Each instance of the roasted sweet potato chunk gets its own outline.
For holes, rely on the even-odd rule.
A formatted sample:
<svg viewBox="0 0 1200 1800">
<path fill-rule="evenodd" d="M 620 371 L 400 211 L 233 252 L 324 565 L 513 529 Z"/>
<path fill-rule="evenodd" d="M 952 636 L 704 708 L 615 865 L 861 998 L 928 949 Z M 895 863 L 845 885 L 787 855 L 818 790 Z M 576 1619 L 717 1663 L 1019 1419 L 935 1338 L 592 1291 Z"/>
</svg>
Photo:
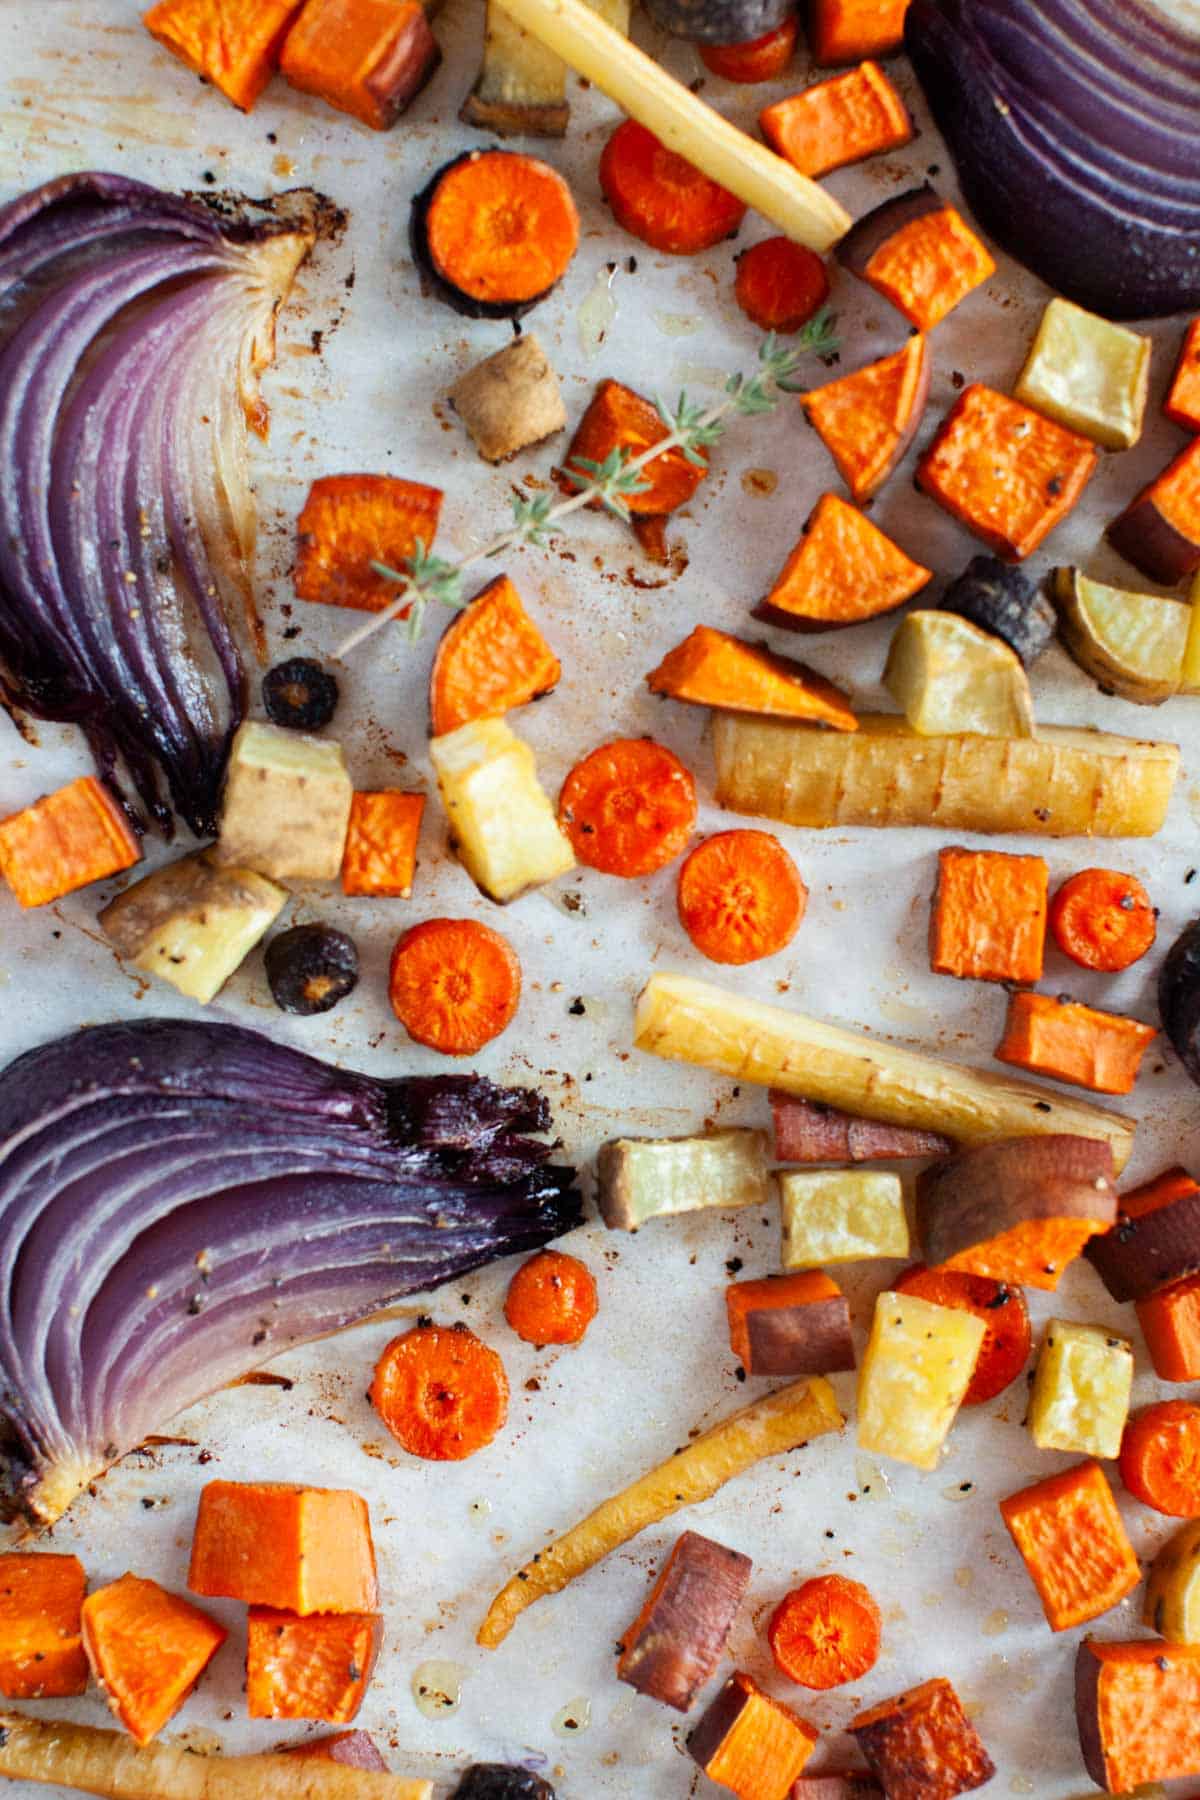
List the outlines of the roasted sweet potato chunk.
<svg viewBox="0 0 1200 1800">
<path fill-rule="evenodd" d="M 420 544 L 430 551 L 436 534 L 443 495 L 440 489 L 388 475 L 347 474 L 323 477 L 314 482 L 297 521 L 297 555 L 294 573 L 295 592 L 304 600 L 368 611 L 380 611 L 396 597 L 398 585 L 378 574 L 371 565 L 377 561 L 401 572 Z"/>
<path fill-rule="evenodd" d="M 848 1728 L 882 1785 L 889 1800 L 947 1800 L 985 1785 L 995 1775 L 995 1767 L 948 1680 L 937 1677 L 856 1716 Z"/>
<path fill-rule="evenodd" d="M 1141 1571 L 1106 1476 L 1097 1461 L 1088 1461 L 1026 1488 L 1000 1501 L 1000 1512 L 1038 1592 L 1048 1624 L 1056 1632 L 1090 1621 L 1110 1609 L 1139 1585 Z"/>
<path fill-rule="evenodd" d="M 382 1638 L 382 1621 L 379 1615 L 339 1614 L 312 1615 L 302 1618 L 266 1607 L 252 1606 L 249 1611 L 246 1672 L 249 1714 L 253 1718 L 310 1719 L 339 1725 L 355 1718 L 370 1682 Z"/>
<path fill-rule="evenodd" d="M 283 45 L 280 68 L 289 85 L 325 100 L 329 105 L 380 131 L 391 127 L 428 80 L 440 62 L 440 51 L 420 0 L 308 0 Z"/>
<path fill-rule="evenodd" d="M 787 1376 L 830 1373 L 855 1367 L 849 1304 L 835 1282 L 817 1270 L 737 1283 L 725 1288 L 731 1350 L 748 1375 Z"/>
<path fill-rule="evenodd" d="M 687 1530 L 678 1538 L 636 1621 L 625 1635 L 617 1667 L 618 1677 L 639 1691 L 684 1713 L 689 1710 L 698 1692 L 716 1670 L 750 1578 L 752 1566 L 750 1558 L 697 1533 Z"/>
<path fill-rule="evenodd" d="M 145 27 L 165 47 L 241 109 L 249 112 L 274 73 L 286 33 L 304 0 L 161 0 L 142 16 Z"/>
<path fill-rule="evenodd" d="M 9 1699 L 62 1698 L 84 1693 L 89 1670 L 81 1639 L 81 1612 L 86 1586 L 85 1572 L 77 1558 L 71 1555 L 7 1553 L 0 1556 L 0 1693 Z"/>
</svg>

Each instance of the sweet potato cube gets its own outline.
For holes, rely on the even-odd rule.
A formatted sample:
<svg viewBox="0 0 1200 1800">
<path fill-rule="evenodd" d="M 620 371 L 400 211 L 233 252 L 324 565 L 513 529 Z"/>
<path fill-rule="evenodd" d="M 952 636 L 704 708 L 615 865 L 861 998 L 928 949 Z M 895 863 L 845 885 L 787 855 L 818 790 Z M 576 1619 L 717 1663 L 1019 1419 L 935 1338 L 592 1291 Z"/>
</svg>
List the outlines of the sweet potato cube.
<svg viewBox="0 0 1200 1800">
<path fill-rule="evenodd" d="M 291 87 L 313 94 L 377 131 L 390 128 L 428 80 L 440 61 L 440 51 L 420 0 L 308 0 L 284 42 L 279 68 Z"/>
<path fill-rule="evenodd" d="M 1042 857 L 948 847 L 939 852 L 938 880 L 931 913 L 930 936 L 930 964 L 934 972 L 970 979 L 1031 983 L 1041 979 L 1047 918 L 1048 868 Z"/>
<path fill-rule="evenodd" d="M 1051 1319 L 1037 1361 L 1027 1420 L 1033 1441 L 1039 1448 L 1067 1451 L 1109 1460 L 1118 1456 L 1129 1410 L 1133 1372 L 1133 1356 L 1130 1342 L 1105 1327 Z"/>
<path fill-rule="evenodd" d="M 855 1366 L 849 1306 L 844 1294 L 830 1278 L 815 1270 L 798 1274 L 736 1283 L 725 1288 L 731 1351 L 749 1376 L 796 1376 L 849 1370 Z"/>
<path fill-rule="evenodd" d="M 153 1582 L 127 1573 L 115 1582 L 92 1593 L 83 1603 L 81 1618 L 83 1643 L 91 1670 L 116 1717 L 140 1745 L 149 1742 L 176 1713 L 227 1636 L 227 1630 L 188 1601 Z"/>
<path fill-rule="evenodd" d="M 1142 1058 L 1156 1034 L 1155 1029 L 1123 1016 L 1105 1012 L 1059 997 L 1030 993 L 1011 994 L 1004 1033 L 995 1053 L 997 1059 L 1048 1077 L 1107 1094 L 1126 1094 L 1133 1090 Z"/>
<path fill-rule="evenodd" d="M 905 17 L 910 0 L 809 0 L 807 33 L 813 61 L 822 67 L 855 61 L 864 57 L 887 56 L 899 50 L 903 42 Z"/>
<path fill-rule="evenodd" d="M 382 1639 L 382 1618 L 377 1614 L 326 1614 L 298 1617 L 291 1613 L 255 1605 L 249 1609 L 246 1664 L 248 1709 L 251 1718 L 304 1719 L 339 1725 L 351 1721 L 359 1711 L 374 1669 Z"/>
<path fill-rule="evenodd" d="M 926 1470 L 936 1468 L 947 1436 L 970 1383 L 987 1330 L 982 1319 L 972 1313 L 932 1303 L 912 1294 L 886 1291 L 877 1297 L 871 1333 L 858 1380 L 858 1444 L 863 1450 L 889 1456 Z"/>
<path fill-rule="evenodd" d="M 1165 1644 L 1160 1641 L 1110 1642 L 1088 1638 L 1079 1645 L 1076 1656 L 1076 1718 L 1083 1759 L 1090 1778 L 1109 1793 L 1123 1793 L 1148 1784 L 1200 1773 L 1200 1645 Z"/>
<path fill-rule="evenodd" d="M 1175 1382 L 1200 1380 L 1200 1273 L 1179 1281 L 1147 1298 L 1137 1301 L 1135 1309 L 1153 1366 L 1160 1379 Z"/>
<path fill-rule="evenodd" d="M 1048 1624 L 1056 1633 L 1094 1619 L 1118 1603 L 1138 1585 L 1142 1574 L 1107 1478 L 1097 1462 L 1091 1460 L 1016 1492 L 999 1503 L 1000 1512 L 1040 1597 Z"/>
<path fill-rule="evenodd" d="M 1200 1186 L 1186 1170 L 1176 1165 L 1119 1197 L 1115 1228 L 1092 1240 L 1086 1252 L 1112 1297 L 1121 1302 L 1140 1301 L 1200 1271 Z"/>
<path fill-rule="evenodd" d="M 760 129 L 771 147 L 805 175 L 816 178 L 835 169 L 908 144 L 913 134 L 913 125 L 903 101 L 882 69 L 874 61 L 866 60 L 846 73 L 828 78 L 763 109 L 759 116 Z"/>
<path fill-rule="evenodd" d="M 84 1693 L 89 1671 L 81 1640 L 81 1612 L 87 1581 L 80 1561 L 72 1555 L 0 1553 L 0 1693 L 10 1699 L 65 1698 Z"/>
<path fill-rule="evenodd" d="M 859 1169 L 790 1171 L 780 1175 L 782 1234 L 782 1262 L 785 1269 L 801 1269 L 873 1258 L 903 1258 L 909 1254 L 909 1235 L 900 1180 L 894 1173 Z"/>
<path fill-rule="evenodd" d="M 294 1745 L 282 1746 L 280 1752 L 302 1760 L 328 1761 L 355 1768 L 385 1773 L 389 1767 L 368 1732 L 355 1729 L 348 1731 L 330 1734 Z"/>
<path fill-rule="evenodd" d="M 41 906 L 133 866 L 142 856 L 139 842 L 123 813 L 95 777 L 86 775 L 0 821 L 0 869 L 22 908 Z"/>
<path fill-rule="evenodd" d="M 1169 418 L 1187 430 L 1200 434 L 1200 318 L 1196 318 L 1187 328 L 1171 387 L 1164 403 L 1164 410 Z"/>
<path fill-rule="evenodd" d="M 804 719 L 840 730 L 856 730 L 857 722 L 844 693 L 801 662 L 775 655 L 766 645 L 755 645 L 712 627 L 698 625 L 646 678 L 649 690 L 689 703 L 764 716 Z"/>
<path fill-rule="evenodd" d="M 345 895 L 409 899 L 415 873 L 417 844 L 425 802 L 424 794 L 395 790 L 357 791 L 353 796 L 342 864 L 342 882 Z"/>
<path fill-rule="evenodd" d="M 754 609 L 754 617 L 785 629 L 813 632 L 855 624 L 898 607 L 922 589 L 931 578 L 930 571 L 912 560 L 859 510 L 829 492 L 821 497 L 799 542 L 789 556 L 771 591 Z"/>
<path fill-rule="evenodd" d="M 1049 420 L 1007 396 L 976 382 L 963 391 L 917 468 L 917 484 L 1000 557 L 1017 562 L 1027 557 L 1072 510 L 1096 467 L 1098 452 L 1092 441 Z"/>
<path fill-rule="evenodd" d="M 685 1531 L 677 1540 L 637 1619 L 625 1635 L 617 1666 L 618 1677 L 641 1693 L 683 1712 L 689 1711 L 700 1688 L 712 1677 L 720 1661 L 752 1571 L 751 1559 L 693 1531 Z"/>
<path fill-rule="evenodd" d="M 890 1800 L 947 1800 L 985 1785 L 995 1775 L 995 1767 L 948 1679 L 935 1678 L 857 1715 L 848 1727 Z"/>
<path fill-rule="evenodd" d="M 528 612 L 514 583 L 502 574 L 480 591 L 446 628 L 440 640 L 430 675 L 431 735 L 441 737 L 479 719 L 495 719 L 552 691 L 561 677 L 561 664 Z"/>
<path fill-rule="evenodd" d="M 669 433 L 654 404 L 633 390 L 609 378 L 601 381 L 571 440 L 555 481 L 566 495 L 576 494 L 587 477 L 573 474 L 577 458 L 601 463 L 615 450 L 624 450 L 631 458 L 640 455 Z M 636 518 L 658 518 L 670 514 L 690 500 L 708 470 L 693 463 L 675 447 L 647 465 L 640 475 L 646 487 L 626 497 L 627 510 Z M 596 499 L 589 504 L 599 510 L 603 503 Z"/>
<path fill-rule="evenodd" d="M 379 1602 L 375 1560 L 367 1504 L 357 1493 L 280 1483 L 239 1483 L 214 1480 L 202 1491 L 193 1541 L 188 1585 L 195 1594 L 232 1598 L 254 1605 L 287 1600 L 287 1611 L 298 1614 L 374 1612 Z"/>
<path fill-rule="evenodd" d="M 818 1729 L 762 1691 L 749 1675 L 735 1671 L 688 1738 L 688 1751 L 712 1781 L 730 1790 L 740 1800 L 788 1800 L 792 1785 L 818 1742 Z"/>
<path fill-rule="evenodd" d="M 1108 529 L 1107 538 L 1117 552 L 1152 580 L 1172 586 L 1200 567 L 1200 440 L 1198 436 L 1131 504 Z"/>
<path fill-rule="evenodd" d="M 378 575 L 371 565 L 378 561 L 400 572 L 421 543 L 429 552 L 437 531 L 443 495 L 437 488 L 387 475 L 347 474 L 322 477 L 313 483 L 297 522 L 297 554 L 293 577 L 296 594 L 304 600 L 366 611 L 381 611 L 397 596 L 397 584 Z"/>
<path fill-rule="evenodd" d="M 1016 398 L 1052 419 L 1114 451 L 1134 446 L 1141 434 L 1146 403 L 1152 343 L 1149 338 L 1088 311 L 1058 296 L 1048 303 L 1014 392 Z"/>
<path fill-rule="evenodd" d="M 954 1148 L 951 1140 L 936 1133 L 867 1119 L 774 1089 L 769 1094 L 773 1117 L 776 1161 L 798 1163 L 859 1162 L 945 1156 Z"/>
<path fill-rule="evenodd" d="M 837 255 L 842 264 L 888 299 L 919 331 L 927 332 L 940 322 L 972 291 L 996 271 L 990 252 L 953 206 L 942 200 L 927 184 L 886 201 L 858 221 L 838 245 Z"/>
<path fill-rule="evenodd" d="M 927 403 L 931 369 L 926 337 L 917 333 L 900 351 L 805 393 L 802 403 L 807 417 L 832 456 L 855 501 L 861 505 L 881 487 L 903 458 L 920 424 Z"/>
<path fill-rule="evenodd" d="M 285 35 L 304 0 L 161 0 L 143 15 L 143 23 L 157 41 L 225 95 L 239 110 L 250 111 L 274 72 Z"/>
</svg>

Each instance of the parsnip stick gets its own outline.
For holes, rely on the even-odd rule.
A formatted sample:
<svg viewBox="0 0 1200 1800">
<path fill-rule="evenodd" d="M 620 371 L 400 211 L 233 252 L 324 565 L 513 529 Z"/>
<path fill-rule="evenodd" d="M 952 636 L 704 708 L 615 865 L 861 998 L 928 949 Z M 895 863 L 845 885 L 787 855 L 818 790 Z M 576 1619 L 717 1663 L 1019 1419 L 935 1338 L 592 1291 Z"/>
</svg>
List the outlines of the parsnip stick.
<svg viewBox="0 0 1200 1800">
<path fill-rule="evenodd" d="M 503 7 L 526 31 L 556 52 L 579 74 L 592 81 L 668 146 L 774 223 L 785 235 L 824 253 L 840 240 L 853 222 L 849 214 L 818 185 L 718 114 L 589 8 L 583 0 L 502 0 Z"/>
<path fill-rule="evenodd" d="M 824 1433 L 840 1429 L 845 1422 L 827 1381 L 816 1377 L 775 1391 L 724 1419 L 667 1460 L 606 1501 L 517 1572 L 494 1599 L 476 1637 L 479 1645 L 495 1649 L 504 1639 L 521 1613 L 538 1599 L 557 1592 L 644 1529 L 682 1508 L 709 1498 L 728 1480 L 769 1456 L 785 1453 Z"/>
</svg>

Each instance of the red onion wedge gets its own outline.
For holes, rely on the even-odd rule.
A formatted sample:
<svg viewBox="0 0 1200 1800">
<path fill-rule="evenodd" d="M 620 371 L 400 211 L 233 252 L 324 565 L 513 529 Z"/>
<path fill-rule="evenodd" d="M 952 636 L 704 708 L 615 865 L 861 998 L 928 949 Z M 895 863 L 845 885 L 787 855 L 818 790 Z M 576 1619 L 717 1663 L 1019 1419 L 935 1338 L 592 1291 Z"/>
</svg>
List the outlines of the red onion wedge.
<svg viewBox="0 0 1200 1800">
<path fill-rule="evenodd" d="M 0 209 L 0 682 L 9 702 L 41 718 L 79 723 L 104 778 L 113 783 L 121 761 L 144 807 L 170 837 L 176 812 L 200 835 L 211 835 L 229 743 L 244 710 L 244 677 L 235 618 L 254 618 L 247 579 L 256 516 L 247 470 L 247 430 L 265 435 L 267 416 L 257 380 L 274 355 L 274 318 L 331 211 L 316 195 L 297 191 L 268 206 L 224 203 L 220 210 L 112 174 L 82 173 L 59 178 Z"/>
<path fill-rule="evenodd" d="M 29 1530 L 52 1523 L 99 1473 L 194 1401 L 284 1350 L 344 1327 L 401 1295 L 428 1289 L 499 1257 L 538 1247 L 581 1222 L 574 1169 L 549 1163 L 550 1147 L 521 1134 L 549 1127 L 549 1105 L 535 1090 L 505 1089 L 474 1075 L 382 1080 L 335 1068 L 237 1026 L 158 1019 L 89 1028 L 30 1052 L 0 1073 L 0 1516 Z"/>
</svg>

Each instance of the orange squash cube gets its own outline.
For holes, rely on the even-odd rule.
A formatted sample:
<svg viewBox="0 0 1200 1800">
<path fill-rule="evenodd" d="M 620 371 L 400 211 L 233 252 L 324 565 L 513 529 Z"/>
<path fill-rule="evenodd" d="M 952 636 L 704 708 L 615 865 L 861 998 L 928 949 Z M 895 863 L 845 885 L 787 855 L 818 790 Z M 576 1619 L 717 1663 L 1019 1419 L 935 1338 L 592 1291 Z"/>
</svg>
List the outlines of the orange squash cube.
<svg viewBox="0 0 1200 1800">
<path fill-rule="evenodd" d="M 379 1600 L 374 1550 L 366 1501 L 352 1491 L 309 1488 L 292 1484 L 213 1481 L 202 1491 L 193 1541 L 188 1583 L 191 1591 L 204 1596 L 233 1598 L 254 1605 L 287 1600 L 287 1610 L 297 1614 L 374 1612 Z"/>
<path fill-rule="evenodd" d="M 428 80 L 440 61 L 440 51 L 420 0 L 308 0 L 284 42 L 279 68 L 291 87 L 313 94 L 377 131 L 390 128 Z"/>
<path fill-rule="evenodd" d="M 426 798 L 422 794 L 398 790 L 358 791 L 353 796 L 342 870 L 343 891 L 346 895 L 408 899 L 411 894 L 416 865 L 416 849 Z"/>
<path fill-rule="evenodd" d="M 997 1059 L 1051 1078 L 1107 1094 L 1131 1093 L 1145 1052 L 1156 1034 L 1155 1029 L 1131 1019 L 1044 994 L 1022 993 L 1010 997 L 1004 1035 L 995 1053 Z"/>
<path fill-rule="evenodd" d="M 443 495 L 440 489 L 388 475 L 349 474 L 323 477 L 313 483 L 297 522 L 297 555 L 293 578 L 296 595 L 304 600 L 366 611 L 382 611 L 398 595 L 398 585 L 377 573 L 371 565 L 377 561 L 401 572 L 421 541 L 426 551 L 431 549 L 438 526 Z"/>
<path fill-rule="evenodd" d="M 362 1705 L 382 1640 L 382 1621 L 379 1615 L 331 1614 L 303 1617 L 261 1606 L 251 1606 L 248 1618 L 247 1663 L 247 1696 L 251 1718 L 303 1719 L 341 1725 L 353 1720 Z"/>
<path fill-rule="evenodd" d="M 9 1553 L 0 1555 L 0 1693 L 10 1699 L 62 1698 L 80 1695 L 87 1689 L 88 1669 L 81 1638 L 81 1613 L 87 1581 L 79 1559 L 71 1555 Z"/>
<path fill-rule="evenodd" d="M 930 961 L 934 972 L 970 979 L 1034 983 L 1042 974 L 1047 909 L 1048 869 L 1043 857 L 948 847 L 939 852 L 938 883 L 931 914 Z"/>
<path fill-rule="evenodd" d="M 894 609 L 920 591 L 930 580 L 931 572 L 911 559 L 860 511 L 833 493 L 822 495 L 797 546 L 791 552 L 771 591 L 753 610 L 756 618 L 781 628 L 812 632 L 851 625 Z"/>
<path fill-rule="evenodd" d="M 1117 1604 L 1140 1583 L 1141 1571 L 1105 1473 L 1097 1462 L 1091 1460 L 1025 1488 L 998 1503 L 1000 1512 L 1035 1586 L 1051 1629 L 1058 1632 L 1094 1619 Z"/>
<path fill-rule="evenodd" d="M 814 62 L 822 67 L 856 61 L 863 57 L 886 56 L 899 50 L 903 43 L 905 18 L 910 0 L 809 0 L 807 34 Z"/>
<path fill-rule="evenodd" d="M 818 1729 L 764 1692 L 750 1676 L 735 1671 L 688 1738 L 688 1751 L 712 1781 L 728 1789 L 741 1800 L 787 1800 L 793 1783 L 808 1760 L 819 1737 Z"/>
<path fill-rule="evenodd" d="M 1200 1274 L 1187 1277 L 1136 1303 L 1135 1309 L 1156 1374 L 1163 1380 L 1177 1382 L 1200 1380 Z"/>
<path fill-rule="evenodd" d="M 161 0 L 143 15 L 143 23 L 157 41 L 225 95 L 239 110 L 250 111 L 276 69 L 285 34 L 304 0 Z"/>
<path fill-rule="evenodd" d="M 121 810 L 94 776 L 84 776 L 0 822 L 0 869 L 21 906 L 32 909 L 134 866 L 142 856 L 139 841 Z"/>
<path fill-rule="evenodd" d="M 149 1742 L 176 1713 L 227 1636 L 226 1629 L 182 1597 L 163 1589 L 158 1583 L 128 1574 L 85 1599 L 81 1613 L 83 1643 L 92 1673 L 105 1692 L 111 1711 L 140 1745 Z"/>
</svg>

